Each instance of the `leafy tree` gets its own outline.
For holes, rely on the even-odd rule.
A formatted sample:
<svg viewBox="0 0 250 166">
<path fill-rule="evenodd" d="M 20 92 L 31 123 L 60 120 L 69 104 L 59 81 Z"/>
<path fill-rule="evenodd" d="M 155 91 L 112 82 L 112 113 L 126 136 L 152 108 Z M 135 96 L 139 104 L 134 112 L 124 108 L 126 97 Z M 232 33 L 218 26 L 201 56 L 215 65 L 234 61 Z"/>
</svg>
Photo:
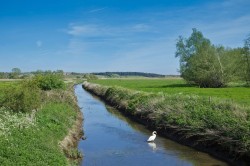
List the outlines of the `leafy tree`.
<svg viewBox="0 0 250 166">
<path fill-rule="evenodd" d="M 64 75 L 64 71 L 62 70 L 56 70 L 55 73 L 60 75 L 63 76 Z"/>
<path fill-rule="evenodd" d="M 6 78 L 6 74 L 4 72 L 0 72 L 0 79 Z"/>
<path fill-rule="evenodd" d="M 212 45 L 210 41 L 204 37 L 202 33 L 196 29 L 194 29 L 190 37 L 186 39 L 181 36 L 179 38 L 176 45 L 177 50 L 175 56 L 180 58 L 180 71 L 181 75 L 187 82 L 196 84 L 202 87 L 220 87 L 225 85 L 225 81 L 223 78 L 223 74 L 222 65 L 218 53 L 218 49 Z"/>
<path fill-rule="evenodd" d="M 245 79 L 244 75 L 244 59 L 243 54 L 244 50 L 241 48 L 233 48 L 235 49 L 221 47 L 219 53 L 220 59 L 221 59 L 223 74 L 224 79 L 228 82 L 231 81 L 236 81 L 243 80 Z"/>
<path fill-rule="evenodd" d="M 12 71 L 11 75 L 10 73 L 10 78 L 16 79 L 17 78 L 18 78 L 21 73 L 21 69 L 17 68 L 13 68 Z"/>
<path fill-rule="evenodd" d="M 248 85 L 250 84 L 250 35 L 245 39 L 244 44 L 244 52 L 243 56 L 244 54 L 245 68 L 245 79 Z"/>
</svg>

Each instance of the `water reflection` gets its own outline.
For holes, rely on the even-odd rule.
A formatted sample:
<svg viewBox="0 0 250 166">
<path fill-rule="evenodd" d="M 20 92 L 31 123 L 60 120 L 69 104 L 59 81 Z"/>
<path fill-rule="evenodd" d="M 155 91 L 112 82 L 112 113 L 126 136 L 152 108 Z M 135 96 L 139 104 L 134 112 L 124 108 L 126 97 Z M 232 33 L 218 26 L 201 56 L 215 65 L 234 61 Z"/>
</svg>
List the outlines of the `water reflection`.
<svg viewBox="0 0 250 166">
<path fill-rule="evenodd" d="M 152 149 L 154 153 L 157 149 L 156 143 L 153 142 L 149 142 L 148 144 L 151 149 L 152 147 Z"/>
</svg>

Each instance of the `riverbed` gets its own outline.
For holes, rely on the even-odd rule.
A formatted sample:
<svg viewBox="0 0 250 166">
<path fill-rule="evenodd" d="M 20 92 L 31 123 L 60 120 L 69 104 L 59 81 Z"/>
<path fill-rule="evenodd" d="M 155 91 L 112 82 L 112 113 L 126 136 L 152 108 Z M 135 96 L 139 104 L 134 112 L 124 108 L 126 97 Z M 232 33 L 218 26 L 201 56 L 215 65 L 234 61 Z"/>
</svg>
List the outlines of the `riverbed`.
<svg viewBox="0 0 250 166">
<path fill-rule="evenodd" d="M 78 100 L 79 108 L 80 106 L 84 117 L 84 121 L 83 126 L 86 140 L 81 140 L 78 145 L 78 148 L 84 156 L 81 165 L 88 166 L 110 166 L 114 165 L 125 166 L 140 166 L 138 165 L 147 166 L 164 166 L 168 165 L 179 166 L 226 166 L 227 164 L 207 154 L 186 146 L 184 146 L 165 138 L 157 135 L 155 142 L 151 143 L 145 142 L 152 133 L 153 132 L 144 126 L 135 122 L 124 116 L 117 110 L 107 105 L 97 98 L 93 96 L 83 89 L 81 85 L 75 86 L 75 92 Z"/>
</svg>

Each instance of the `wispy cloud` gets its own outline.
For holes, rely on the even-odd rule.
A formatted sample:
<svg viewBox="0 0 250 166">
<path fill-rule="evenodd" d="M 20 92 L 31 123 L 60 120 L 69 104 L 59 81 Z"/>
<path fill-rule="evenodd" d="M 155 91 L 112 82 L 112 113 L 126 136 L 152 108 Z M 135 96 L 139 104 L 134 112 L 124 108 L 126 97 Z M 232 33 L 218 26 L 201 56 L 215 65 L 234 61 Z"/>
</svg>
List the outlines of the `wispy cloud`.
<svg viewBox="0 0 250 166">
<path fill-rule="evenodd" d="M 101 7 L 103 8 L 98 8 L 90 10 L 89 13 L 94 13 L 102 11 L 106 9 L 108 7 Z"/>
<path fill-rule="evenodd" d="M 67 33 L 74 36 L 79 36 L 98 35 L 100 30 L 101 29 L 99 29 L 94 25 L 73 25 L 75 26 L 71 26 L 70 29 L 67 30 Z"/>
<path fill-rule="evenodd" d="M 151 27 L 150 26 L 144 23 L 141 23 L 129 25 L 113 25 L 93 24 L 82 24 L 76 25 L 71 23 L 66 31 L 67 34 L 77 37 L 85 36 L 86 37 L 93 37 L 100 36 L 98 37 L 107 36 L 125 36 L 131 34 L 142 32 L 155 33 L 150 29 Z"/>
</svg>

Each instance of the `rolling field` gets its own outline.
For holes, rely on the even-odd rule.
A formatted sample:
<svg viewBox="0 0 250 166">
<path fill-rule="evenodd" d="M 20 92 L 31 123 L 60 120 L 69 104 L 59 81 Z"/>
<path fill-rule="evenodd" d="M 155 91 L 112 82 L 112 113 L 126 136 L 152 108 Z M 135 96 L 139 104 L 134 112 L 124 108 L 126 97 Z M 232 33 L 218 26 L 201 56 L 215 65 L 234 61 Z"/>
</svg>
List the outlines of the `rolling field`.
<svg viewBox="0 0 250 166">
<path fill-rule="evenodd" d="M 187 85 L 183 79 L 173 78 L 171 79 L 102 79 L 89 81 L 91 82 L 103 85 L 114 86 L 119 86 L 135 90 L 148 92 L 152 92 L 156 93 L 161 92 L 169 94 L 175 94 L 192 95 L 196 95 L 215 98 L 226 100 L 230 101 L 235 102 L 241 105 L 250 106 L 250 88 L 234 85 L 228 86 L 230 87 L 220 88 L 200 88 L 195 86 Z"/>
</svg>

